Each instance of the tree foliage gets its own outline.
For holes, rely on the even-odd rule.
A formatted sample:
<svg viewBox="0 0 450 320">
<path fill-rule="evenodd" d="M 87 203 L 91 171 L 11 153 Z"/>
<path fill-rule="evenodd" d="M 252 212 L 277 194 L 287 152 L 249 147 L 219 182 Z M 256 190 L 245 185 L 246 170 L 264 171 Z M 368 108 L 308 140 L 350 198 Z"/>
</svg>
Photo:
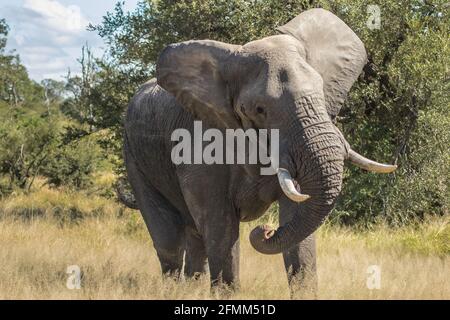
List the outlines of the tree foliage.
<svg viewBox="0 0 450 320">
<path fill-rule="evenodd" d="M 64 185 L 77 188 L 86 187 L 90 182 L 91 175 L 98 166 L 101 159 L 98 146 L 92 138 L 79 139 L 67 145 L 64 140 L 68 131 L 66 127 L 74 122 L 73 118 L 64 115 L 60 110 L 62 105 L 67 99 L 67 83 L 50 79 L 44 79 L 40 84 L 29 78 L 26 68 L 21 64 L 19 56 L 5 50 L 8 31 L 8 26 L 4 20 L 0 20 L 0 170 L 0 195 L 7 195 L 16 189 L 29 190 L 33 185 L 37 176 L 47 177 L 47 182 L 53 186 Z"/>
</svg>

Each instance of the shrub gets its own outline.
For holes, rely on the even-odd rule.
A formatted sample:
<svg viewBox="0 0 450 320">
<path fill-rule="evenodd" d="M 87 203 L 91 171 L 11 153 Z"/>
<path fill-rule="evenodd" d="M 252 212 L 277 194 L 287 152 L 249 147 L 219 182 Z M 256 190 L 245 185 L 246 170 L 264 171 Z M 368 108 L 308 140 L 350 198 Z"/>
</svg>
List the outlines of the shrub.
<svg viewBox="0 0 450 320">
<path fill-rule="evenodd" d="M 43 117 L 36 115 L 29 115 L 22 117 L 19 112 L 14 115 L 0 118 L 0 148 L 2 151 L 0 154 L 0 174 L 8 176 L 9 180 L 8 186 L 2 188 L 2 194 L 6 190 L 10 190 L 15 186 L 24 189 L 30 189 L 36 177 L 55 148 L 58 131 L 58 124 L 50 117 Z"/>
<path fill-rule="evenodd" d="M 101 154 L 96 140 L 92 137 L 86 137 L 80 140 L 76 141 L 53 151 L 52 157 L 50 158 L 42 172 L 48 179 L 48 183 L 53 186 L 61 186 L 63 185 L 73 187 L 77 189 L 85 188 L 92 185 L 92 175 L 98 168 L 101 161 Z"/>
</svg>

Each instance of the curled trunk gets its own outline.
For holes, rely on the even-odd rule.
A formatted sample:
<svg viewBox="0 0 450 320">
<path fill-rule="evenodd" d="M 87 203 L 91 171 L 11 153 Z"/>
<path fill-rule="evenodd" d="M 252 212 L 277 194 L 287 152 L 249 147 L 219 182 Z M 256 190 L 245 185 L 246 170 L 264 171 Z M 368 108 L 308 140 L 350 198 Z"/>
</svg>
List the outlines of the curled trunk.
<svg viewBox="0 0 450 320">
<path fill-rule="evenodd" d="M 275 230 L 265 226 L 256 227 L 250 234 L 250 241 L 253 247 L 258 251 L 265 254 L 279 254 L 305 239 L 319 227 L 334 207 L 335 201 L 341 189 L 345 152 L 341 141 L 325 111 L 314 109 L 314 101 L 308 100 L 306 104 L 301 107 L 308 108 L 309 115 L 314 114 L 306 119 L 300 114 L 296 126 L 296 142 L 291 155 L 295 160 L 296 168 L 290 168 L 295 170 L 296 179 L 301 187 L 301 192 L 310 196 L 309 200 L 299 203 L 299 213 L 295 214 L 291 221 Z M 307 125 L 301 121 L 308 121 Z"/>
</svg>

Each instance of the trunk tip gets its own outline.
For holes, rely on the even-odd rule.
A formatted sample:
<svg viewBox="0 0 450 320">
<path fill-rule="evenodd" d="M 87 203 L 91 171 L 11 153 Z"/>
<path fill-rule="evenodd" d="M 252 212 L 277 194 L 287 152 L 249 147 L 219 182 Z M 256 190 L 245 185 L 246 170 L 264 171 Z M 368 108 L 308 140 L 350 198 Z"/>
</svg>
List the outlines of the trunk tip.
<svg viewBox="0 0 450 320">
<path fill-rule="evenodd" d="M 253 229 L 250 234 L 249 237 L 250 242 L 254 249 L 259 252 L 265 254 L 276 254 L 280 252 L 275 252 L 271 250 L 268 250 L 266 241 L 273 237 L 274 233 L 275 235 L 275 230 L 270 227 L 271 226 L 265 225 L 261 225 L 263 226 L 258 226 Z"/>
</svg>

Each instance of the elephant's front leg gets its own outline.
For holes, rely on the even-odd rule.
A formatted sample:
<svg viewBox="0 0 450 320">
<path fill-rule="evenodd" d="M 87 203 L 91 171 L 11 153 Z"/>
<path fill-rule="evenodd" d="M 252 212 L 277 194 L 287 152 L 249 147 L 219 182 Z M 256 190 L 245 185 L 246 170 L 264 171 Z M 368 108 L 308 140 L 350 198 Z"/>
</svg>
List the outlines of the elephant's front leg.
<svg viewBox="0 0 450 320">
<path fill-rule="evenodd" d="M 239 220 L 233 212 L 226 213 L 224 212 L 206 221 L 204 233 L 205 244 L 207 253 L 211 279 L 212 288 L 224 285 L 235 291 L 239 286 Z"/>
<path fill-rule="evenodd" d="M 196 227 L 204 242 L 204 246 L 208 260 L 212 287 L 216 287 L 222 284 L 224 284 L 232 288 L 237 288 L 239 281 L 239 218 L 232 205 L 232 203 L 228 196 L 228 185 L 229 173 L 220 166 L 212 166 L 201 165 L 197 166 L 187 166 L 179 170 L 181 186 L 185 200 Z"/>
<path fill-rule="evenodd" d="M 288 279 L 291 294 L 291 298 L 316 298 L 317 290 L 316 254 L 315 235 L 312 234 L 301 242 L 283 253 L 283 257 Z M 283 225 L 290 220 L 293 214 L 298 214 L 299 205 L 289 200 L 284 197 L 280 202 L 280 224 Z"/>
</svg>

